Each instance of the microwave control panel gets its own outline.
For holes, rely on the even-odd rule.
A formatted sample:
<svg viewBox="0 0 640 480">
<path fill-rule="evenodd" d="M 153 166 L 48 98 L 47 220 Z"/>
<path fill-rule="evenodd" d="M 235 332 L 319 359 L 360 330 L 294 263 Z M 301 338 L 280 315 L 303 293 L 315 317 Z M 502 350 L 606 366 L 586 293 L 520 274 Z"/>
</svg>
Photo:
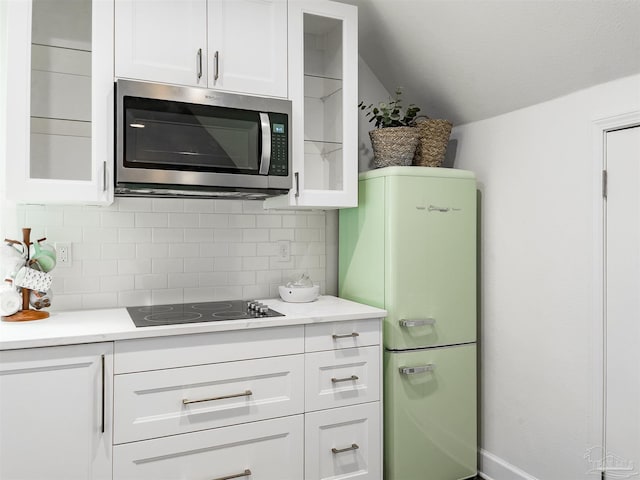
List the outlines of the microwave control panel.
<svg viewBox="0 0 640 480">
<path fill-rule="evenodd" d="M 271 150 L 271 160 L 269 170 L 269 175 L 280 176 L 288 176 L 288 119 L 286 114 L 270 113 L 269 115 L 271 123 L 271 137 L 272 141 Z"/>
</svg>

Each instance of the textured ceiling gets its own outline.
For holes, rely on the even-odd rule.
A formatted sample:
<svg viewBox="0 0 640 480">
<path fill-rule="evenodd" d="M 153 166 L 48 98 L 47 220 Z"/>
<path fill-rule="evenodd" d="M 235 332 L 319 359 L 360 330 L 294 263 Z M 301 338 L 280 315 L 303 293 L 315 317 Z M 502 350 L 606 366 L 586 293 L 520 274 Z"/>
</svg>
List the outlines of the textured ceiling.
<svg viewBox="0 0 640 480">
<path fill-rule="evenodd" d="M 457 125 L 486 118 L 551 99 L 594 85 L 640 72 L 640 0 L 339 0 L 359 7 L 359 53 L 390 93 L 398 86 L 403 87 L 405 101 L 422 106 L 422 113 L 437 118 L 447 118 Z M 363 99 L 370 104 L 386 99 Z"/>
</svg>

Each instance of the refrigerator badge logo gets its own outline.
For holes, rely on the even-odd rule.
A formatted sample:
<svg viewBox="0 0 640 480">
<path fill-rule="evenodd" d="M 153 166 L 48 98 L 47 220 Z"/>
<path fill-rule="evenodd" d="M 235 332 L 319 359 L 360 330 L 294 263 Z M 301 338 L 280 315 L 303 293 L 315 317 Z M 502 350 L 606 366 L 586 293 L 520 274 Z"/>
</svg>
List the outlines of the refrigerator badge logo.
<svg viewBox="0 0 640 480">
<path fill-rule="evenodd" d="M 439 212 L 444 213 L 453 212 L 457 212 L 462 210 L 461 208 L 449 207 L 444 207 L 433 205 L 432 204 L 427 207 L 423 206 L 416 206 L 416 209 L 421 210 L 427 210 L 430 212 Z"/>
</svg>

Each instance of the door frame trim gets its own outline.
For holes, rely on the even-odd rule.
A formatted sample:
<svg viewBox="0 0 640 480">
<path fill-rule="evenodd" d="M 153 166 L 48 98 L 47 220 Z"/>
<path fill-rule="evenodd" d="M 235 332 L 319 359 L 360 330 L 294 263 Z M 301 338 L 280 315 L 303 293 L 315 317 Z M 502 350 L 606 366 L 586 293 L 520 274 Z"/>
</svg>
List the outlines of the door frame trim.
<svg viewBox="0 0 640 480">
<path fill-rule="evenodd" d="M 588 426 L 588 437 L 590 442 L 585 453 L 585 460 L 596 460 L 587 458 L 590 448 L 597 447 L 606 448 L 605 436 L 606 432 L 605 415 L 606 401 L 606 300 L 605 268 L 606 264 L 605 252 L 606 206 L 602 188 L 602 181 L 603 172 L 606 168 L 606 134 L 611 131 L 640 125 L 640 109 L 616 115 L 592 119 L 593 159 L 592 163 L 593 173 L 593 265 L 593 291 L 591 337 L 591 347 L 592 352 L 590 370 L 592 374 L 592 393 L 590 397 L 590 420 Z"/>
</svg>

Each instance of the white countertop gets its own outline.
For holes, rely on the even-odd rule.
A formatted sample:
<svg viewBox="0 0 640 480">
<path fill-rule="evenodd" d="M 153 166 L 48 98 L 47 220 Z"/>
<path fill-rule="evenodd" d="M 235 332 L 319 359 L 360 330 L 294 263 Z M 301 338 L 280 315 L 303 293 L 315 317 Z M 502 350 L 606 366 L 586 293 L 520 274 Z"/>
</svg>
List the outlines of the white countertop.
<svg viewBox="0 0 640 480">
<path fill-rule="evenodd" d="M 18 322 L 0 321 L 0 350 L 75 344 L 130 339 L 258 328 L 374 318 L 383 318 L 388 313 L 384 310 L 331 296 L 321 296 L 316 301 L 308 303 L 287 303 L 279 299 L 266 299 L 260 301 L 286 316 L 274 317 L 147 327 L 136 327 L 125 308 L 53 312 L 48 319 Z"/>
</svg>

